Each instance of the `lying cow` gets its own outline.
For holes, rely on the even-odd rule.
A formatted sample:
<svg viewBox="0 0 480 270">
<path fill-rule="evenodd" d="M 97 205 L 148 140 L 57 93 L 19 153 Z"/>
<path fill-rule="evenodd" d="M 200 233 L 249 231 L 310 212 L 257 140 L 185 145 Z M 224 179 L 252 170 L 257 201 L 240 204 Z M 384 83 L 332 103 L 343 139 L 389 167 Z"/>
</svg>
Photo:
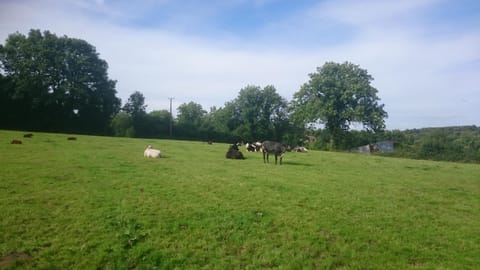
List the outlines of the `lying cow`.
<svg viewBox="0 0 480 270">
<path fill-rule="evenodd" d="M 293 148 L 293 151 L 296 152 L 301 152 L 305 153 L 309 151 L 308 150 L 306 147 L 301 146 L 297 146 Z"/>
<path fill-rule="evenodd" d="M 264 141 L 261 146 L 261 148 L 263 155 L 264 163 L 269 162 L 268 158 L 270 153 L 275 155 L 275 164 L 277 164 L 277 159 L 279 156 L 280 160 L 280 166 L 282 163 L 283 156 L 286 150 L 285 146 L 278 142 L 268 141 Z"/>
<path fill-rule="evenodd" d="M 151 145 L 148 145 L 145 151 L 144 152 L 144 157 L 153 158 L 159 158 L 161 157 L 161 153 L 160 150 L 156 149 L 153 149 Z"/>
<path fill-rule="evenodd" d="M 234 144 L 230 146 L 226 154 L 226 158 L 229 159 L 245 159 L 242 153 L 239 149 L 237 145 L 235 144 Z"/>
</svg>

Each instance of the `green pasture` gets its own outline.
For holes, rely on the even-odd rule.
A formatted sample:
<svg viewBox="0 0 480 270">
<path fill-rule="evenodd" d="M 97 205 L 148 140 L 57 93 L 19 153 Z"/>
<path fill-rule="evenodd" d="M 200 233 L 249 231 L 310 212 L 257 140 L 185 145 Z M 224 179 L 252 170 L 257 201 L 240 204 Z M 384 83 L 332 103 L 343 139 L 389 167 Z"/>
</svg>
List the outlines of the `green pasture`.
<svg viewBox="0 0 480 270">
<path fill-rule="evenodd" d="M 34 133 L 33 138 L 23 138 L 24 132 L 0 131 L 0 269 L 319 269 L 480 269 L 480 165 L 411 160 L 354 154 L 313 151 L 306 153 L 286 153 L 283 165 L 264 164 L 260 153 L 249 153 L 242 147 L 246 160 L 226 160 L 227 144 L 168 140 L 119 138 L 58 134 Z M 160 159 L 145 159 L 142 154 L 148 143 L 161 150 L 164 156 Z M 20 139 L 23 144 L 10 144 L 11 139 Z M 77 140 L 66 139 L 75 136 Z"/>
</svg>

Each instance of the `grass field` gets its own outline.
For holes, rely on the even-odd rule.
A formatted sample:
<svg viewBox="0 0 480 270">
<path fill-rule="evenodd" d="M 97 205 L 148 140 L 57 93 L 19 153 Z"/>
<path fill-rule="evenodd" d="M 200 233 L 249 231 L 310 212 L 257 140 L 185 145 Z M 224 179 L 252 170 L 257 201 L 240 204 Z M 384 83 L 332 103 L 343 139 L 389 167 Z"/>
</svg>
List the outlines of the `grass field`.
<svg viewBox="0 0 480 270">
<path fill-rule="evenodd" d="M 0 131 L 0 268 L 13 269 L 254 269 L 270 268 L 291 269 L 480 269 L 480 165 L 422 161 L 330 152 L 286 153 L 282 167 L 264 163 L 260 153 L 247 153 L 242 147 L 246 160 L 226 160 L 227 144 L 182 141 L 101 137 L 74 135 L 78 140 L 68 142 L 66 134 L 35 133 L 32 139 L 24 138 L 22 132 Z M 145 159 L 142 153 L 148 143 L 162 150 L 164 159 Z M 21 139 L 23 144 L 10 144 L 11 139 Z"/>
</svg>

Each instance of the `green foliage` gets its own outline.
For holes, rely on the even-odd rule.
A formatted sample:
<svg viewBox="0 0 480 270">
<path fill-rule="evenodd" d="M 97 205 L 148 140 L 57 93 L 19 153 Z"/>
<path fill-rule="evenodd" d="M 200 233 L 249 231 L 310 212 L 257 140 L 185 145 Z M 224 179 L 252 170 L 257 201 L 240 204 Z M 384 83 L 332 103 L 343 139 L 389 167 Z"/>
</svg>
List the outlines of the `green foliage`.
<svg viewBox="0 0 480 270">
<path fill-rule="evenodd" d="M 131 94 L 128 100 L 124 106 L 123 106 L 122 110 L 134 118 L 140 117 L 146 114 L 146 109 L 147 105 L 145 105 L 145 99 L 144 95 L 140 92 L 139 91 L 135 91 L 135 92 Z"/>
<path fill-rule="evenodd" d="M 178 110 L 177 121 L 179 125 L 184 125 L 192 127 L 199 128 L 201 124 L 206 113 L 207 112 L 203 109 L 201 105 L 193 102 L 189 102 L 188 104 L 186 103 L 180 105 L 177 109 Z"/>
<path fill-rule="evenodd" d="M 304 84 L 298 92 L 294 94 L 294 100 L 292 104 L 295 118 L 305 122 L 319 122 L 324 124 L 327 131 L 329 132 L 331 144 L 336 148 L 341 147 L 340 143 L 334 142 L 340 138 L 347 135 L 346 133 L 350 128 L 351 124 L 356 123 L 361 123 L 367 130 L 371 130 L 375 132 L 382 131 L 385 127 L 384 120 L 388 114 L 383 110 L 384 104 L 379 104 L 378 91 L 369 84 L 373 79 L 366 70 L 362 69 L 358 66 L 348 62 L 341 64 L 331 62 L 327 62 L 323 66 L 318 68 L 316 73 L 309 74 L 310 78 L 309 82 Z"/>
<path fill-rule="evenodd" d="M 480 162 L 480 128 L 475 126 L 466 126 L 462 127 L 429 128 L 421 129 L 417 129 L 402 131 L 396 131 L 397 134 L 402 134 L 402 136 L 398 136 L 395 141 L 397 142 L 398 148 L 394 155 L 404 157 L 420 159 L 443 160 L 450 161 L 473 162 Z"/>
<path fill-rule="evenodd" d="M 171 114 L 166 110 L 156 110 L 156 111 L 149 112 L 147 116 L 148 120 L 148 128 L 147 132 L 150 136 L 149 137 L 165 138 L 169 136 L 169 131 L 170 123 L 172 120 Z"/>
<path fill-rule="evenodd" d="M 354 148 L 365 145 L 387 140 L 394 142 L 394 152 L 382 154 L 389 156 L 418 159 L 436 160 L 480 163 L 480 128 L 475 126 L 464 126 L 461 127 L 427 128 L 402 131 L 398 130 L 378 132 L 360 131 L 350 131 L 337 139 L 338 150 L 349 151 Z M 308 145 L 309 148 L 319 150 L 330 150 L 329 145 L 329 134 L 327 130 L 323 129 L 319 129 L 315 131 L 316 142 Z"/>
<path fill-rule="evenodd" d="M 22 132 L 0 131 L 0 213 L 0 260 L 11 254 L 26 254 L 28 258 L 5 267 L 12 269 L 261 269 L 269 268 L 296 269 L 478 269 L 480 213 L 478 206 L 480 170 L 479 165 L 401 159 L 328 152 L 286 153 L 283 166 L 264 165 L 261 155 L 243 151 L 247 159 L 240 162 L 224 159 L 228 144 L 149 139 L 133 139 L 74 135 L 77 141 L 65 140 L 72 135 L 37 133 L 21 145 L 8 144 L 11 139 L 21 138 Z M 161 159 L 144 159 L 143 150 L 149 143 L 166 155 Z"/>
<path fill-rule="evenodd" d="M 230 118 L 226 124 L 235 137 L 248 141 L 263 140 L 268 139 L 277 140 L 281 140 L 285 134 L 288 127 L 287 102 L 278 94 L 273 86 L 267 86 L 262 89 L 258 86 L 248 86 L 240 90 L 236 99 L 231 102 L 226 104 L 225 110 L 229 112 Z"/>
<path fill-rule="evenodd" d="M 120 241 L 125 249 L 131 249 L 137 244 L 148 236 L 148 232 L 144 230 L 143 226 L 137 222 L 135 218 L 127 218 L 121 215 L 120 218 L 111 224 L 112 226 L 117 232 L 116 236 L 120 239 Z"/>
<path fill-rule="evenodd" d="M 87 133 L 106 134 L 111 118 L 119 111 L 120 101 L 116 96 L 115 81 L 108 79 L 107 72 L 108 66 L 106 62 L 100 59 L 94 47 L 83 40 L 65 37 L 58 37 L 48 31 L 31 30 L 27 36 L 17 33 L 9 35 L 4 46 L 0 46 L 0 60 L 4 74 L 9 80 L 9 87 L 0 91 L 13 118 L 7 119 L 3 126 L 27 129 L 61 131 L 73 131 Z"/>
<path fill-rule="evenodd" d="M 111 128 L 113 131 L 114 136 L 123 137 L 132 137 L 135 135 L 132 118 L 130 115 L 125 112 L 120 112 L 112 119 Z"/>
<path fill-rule="evenodd" d="M 191 138 L 195 138 L 195 135 L 200 131 L 206 112 L 201 105 L 193 102 L 192 102 L 182 104 L 177 108 L 178 112 L 177 119 L 176 134 L 182 137 Z"/>
</svg>

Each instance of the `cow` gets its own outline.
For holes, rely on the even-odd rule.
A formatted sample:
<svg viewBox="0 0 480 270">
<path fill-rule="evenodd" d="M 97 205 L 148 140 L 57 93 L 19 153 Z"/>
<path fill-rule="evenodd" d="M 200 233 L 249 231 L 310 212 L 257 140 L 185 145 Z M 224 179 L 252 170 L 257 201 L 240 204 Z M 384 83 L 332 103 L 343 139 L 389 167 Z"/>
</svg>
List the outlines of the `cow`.
<svg viewBox="0 0 480 270">
<path fill-rule="evenodd" d="M 157 149 L 153 149 L 151 145 L 148 145 L 144 152 L 144 157 L 153 158 L 160 158 L 161 156 L 161 151 Z"/>
<path fill-rule="evenodd" d="M 247 151 L 250 152 L 255 152 L 256 148 L 254 144 L 252 143 L 246 143 L 245 146 Z"/>
<path fill-rule="evenodd" d="M 306 147 L 301 146 L 297 146 L 293 148 L 293 151 L 296 152 L 301 152 L 305 153 L 309 151 L 308 150 Z"/>
<path fill-rule="evenodd" d="M 245 159 L 242 153 L 239 149 L 237 145 L 235 144 L 234 144 L 230 146 L 226 154 L 226 158 L 229 159 Z"/>
<path fill-rule="evenodd" d="M 269 141 L 265 141 L 261 144 L 261 148 L 263 155 L 264 163 L 269 162 L 268 158 L 270 153 L 275 155 L 275 164 L 277 164 L 277 159 L 279 156 L 280 160 L 280 166 L 282 163 L 283 156 L 286 150 L 285 146 L 278 142 Z"/>
</svg>

